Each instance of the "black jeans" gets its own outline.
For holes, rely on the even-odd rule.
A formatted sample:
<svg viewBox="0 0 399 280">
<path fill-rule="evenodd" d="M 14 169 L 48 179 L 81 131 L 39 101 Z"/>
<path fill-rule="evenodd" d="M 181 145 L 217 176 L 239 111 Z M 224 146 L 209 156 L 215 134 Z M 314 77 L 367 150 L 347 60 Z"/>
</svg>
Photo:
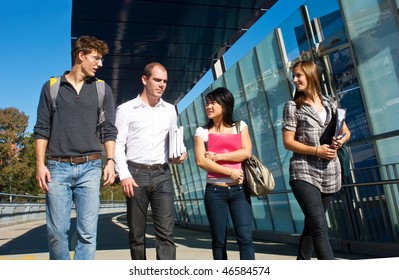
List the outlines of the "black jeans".
<svg viewBox="0 0 399 280">
<path fill-rule="evenodd" d="M 127 199 L 127 220 L 129 228 L 129 244 L 132 260 L 146 260 L 146 246 L 145 237 L 147 218 L 147 211 L 150 203 L 153 218 L 155 233 L 156 257 L 159 260 L 176 260 L 176 248 L 173 235 L 175 214 L 174 207 L 174 192 L 170 170 L 167 166 L 154 170 L 139 169 L 129 166 L 129 170 L 139 187 L 134 188 L 134 196 Z"/>
<path fill-rule="evenodd" d="M 297 200 L 305 216 L 304 228 L 300 238 L 297 260 L 310 260 L 314 250 L 318 259 L 321 260 L 333 260 L 334 258 L 333 252 L 328 237 L 328 229 L 326 216 L 325 214 L 332 201 L 334 194 L 322 194 L 318 188 L 304 181 L 297 180 L 290 183 L 293 193 Z"/>
</svg>

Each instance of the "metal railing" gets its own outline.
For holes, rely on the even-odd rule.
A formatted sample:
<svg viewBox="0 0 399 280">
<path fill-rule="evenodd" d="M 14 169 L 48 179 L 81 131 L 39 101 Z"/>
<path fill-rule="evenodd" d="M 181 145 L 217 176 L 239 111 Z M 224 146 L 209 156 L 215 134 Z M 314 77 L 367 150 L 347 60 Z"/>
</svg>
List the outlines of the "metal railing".
<svg viewBox="0 0 399 280">
<path fill-rule="evenodd" d="M 45 196 L 38 196 L 26 194 L 20 194 L 6 193 L 0 192 L 0 202 L 9 202 L 11 203 L 16 201 L 14 200 L 25 202 L 44 202 L 45 200 Z"/>
<path fill-rule="evenodd" d="M 330 225 L 330 235 L 341 240 L 349 240 L 392 243 L 390 242 L 399 243 L 399 163 L 364 168 L 352 170 L 352 181 L 344 184 L 340 192 L 336 195 L 328 214 Z"/>
<path fill-rule="evenodd" d="M 350 180 L 344 183 L 340 192 L 335 195 L 333 202 L 327 213 L 329 225 L 329 234 L 330 238 L 346 243 L 359 242 L 363 244 L 370 243 L 380 243 L 386 246 L 397 246 L 399 239 L 399 163 L 354 169 L 351 172 Z M 176 197 L 177 209 L 177 216 L 180 221 L 185 223 L 189 223 L 191 217 L 191 222 L 196 226 L 195 217 L 190 216 L 187 209 L 187 205 L 199 204 L 198 201 L 204 198 L 188 198 Z M 292 193 L 291 189 L 274 191 L 269 196 Z"/>
<path fill-rule="evenodd" d="M 362 168 L 352 170 L 351 181 L 343 184 L 341 191 L 337 194 L 328 212 L 328 218 L 330 226 L 330 234 L 331 238 L 342 240 L 378 242 L 389 243 L 399 243 L 399 163 Z M 23 195 L 4 193 L 0 193 L 0 224 L 14 215 L 14 220 L 31 219 L 45 212 L 45 196 L 39 196 Z M 125 202 L 120 201 L 116 202 L 104 201 L 101 204 L 102 211 L 113 211 L 118 208 L 123 212 L 126 208 Z M 14 203 L 10 203 L 9 200 L 24 200 L 27 202 Z M 273 192 L 271 195 L 283 192 L 290 192 L 290 190 L 285 191 Z"/>
<path fill-rule="evenodd" d="M 0 226 L 2 226 L 39 219 L 44 219 L 46 210 L 45 196 L 24 195 L 20 194 L 0 193 Z M 123 201 L 101 201 L 100 206 L 100 213 L 122 212 L 126 211 L 126 203 Z M 72 210 L 72 215 L 74 215 L 75 208 L 73 203 Z"/>
</svg>

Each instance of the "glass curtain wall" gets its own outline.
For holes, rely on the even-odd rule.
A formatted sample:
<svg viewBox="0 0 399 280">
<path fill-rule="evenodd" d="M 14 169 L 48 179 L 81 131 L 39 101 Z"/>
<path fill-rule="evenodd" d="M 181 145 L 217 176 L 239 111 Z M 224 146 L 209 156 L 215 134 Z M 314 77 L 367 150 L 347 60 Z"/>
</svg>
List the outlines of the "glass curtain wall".
<svg viewBox="0 0 399 280">
<path fill-rule="evenodd" d="M 361 240 L 390 242 L 399 240 L 398 218 L 399 214 L 399 196 L 397 183 L 358 187 L 350 184 L 384 180 L 399 180 L 399 151 L 397 147 L 399 132 L 399 102 L 398 1 L 388 0 L 325 0 L 321 6 L 318 0 L 309 0 L 302 6 L 298 6 L 293 14 L 280 14 L 279 24 L 255 46 L 249 47 L 247 51 L 238 61 L 231 63 L 225 73 L 203 90 L 179 115 L 179 123 L 184 126 L 185 139 L 190 158 L 182 165 L 174 167 L 177 221 L 205 227 L 207 222 L 203 201 L 206 173 L 196 166 L 193 151 L 194 129 L 207 123 L 204 107 L 204 97 L 210 90 L 225 85 L 235 96 L 235 119 L 245 121 L 248 125 L 253 144 L 253 154 L 258 155 L 273 173 L 276 183 L 275 191 L 264 197 L 252 197 L 255 231 L 271 231 L 290 235 L 301 233 L 303 226 L 303 215 L 292 193 L 288 182 L 290 153 L 283 147 L 281 126 L 283 105 L 292 98 L 293 88 L 290 66 L 294 61 L 305 58 L 313 60 L 321 67 L 323 74 L 323 94 L 335 99 L 341 107 L 347 109 L 347 123 L 352 133 L 348 148 L 352 170 L 345 182 L 346 186 L 337 196 L 328 214 L 331 237 L 343 240 Z M 263 21 L 270 25 L 273 21 Z"/>
<path fill-rule="evenodd" d="M 399 154 L 398 146 L 399 138 L 399 95 L 398 91 L 399 85 L 399 35 L 397 2 L 387 0 L 370 0 L 358 1 L 340 0 L 346 21 L 347 29 L 352 42 L 354 58 L 357 62 L 358 78 L 360 82 L 370 130 L 372 147 L 376 155 L 376 161 L 378 165 L 390 165 L 398 162 Z M 386 205 L 390 221 L 394 228 L 393 234 L 398 238 L 399 232 L 398 218 L 399 214 L 398 208 L 399 200 L 398 187 L 386 186 L 381 190 L 386 196 Z M 382 180 L 389 180 L 399 172 L 397 168 L 391 168 L 387 170 L 379 170 L 378 175 Z"/>
</svg>

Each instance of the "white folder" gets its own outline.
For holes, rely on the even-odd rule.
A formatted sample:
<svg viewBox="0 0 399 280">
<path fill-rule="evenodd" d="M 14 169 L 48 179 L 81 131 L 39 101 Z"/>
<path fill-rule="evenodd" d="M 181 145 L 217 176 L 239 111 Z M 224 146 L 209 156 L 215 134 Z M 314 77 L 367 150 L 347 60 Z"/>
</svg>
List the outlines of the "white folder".
<svg viewBox="0 0 399 280">
<path fill-rule="evenodd" d="M 340 134 L 342 127 L 344 120 L 345 122 L 346 114 L 346 109 L 338 108 L 337 107 L 336 118 L 336 122 L 335 137 L 336 137 Z"/>
<path fill-rule="evenodd" d="M 178 158 L 182 155 L 182 153 L 186 152 L 186 148 L 184 142 L 184 131 L 183 126 L 178 127 L 176 126 L 172 126 L 169 130 L 169 159 L 173 159 Z"/>
</svg>

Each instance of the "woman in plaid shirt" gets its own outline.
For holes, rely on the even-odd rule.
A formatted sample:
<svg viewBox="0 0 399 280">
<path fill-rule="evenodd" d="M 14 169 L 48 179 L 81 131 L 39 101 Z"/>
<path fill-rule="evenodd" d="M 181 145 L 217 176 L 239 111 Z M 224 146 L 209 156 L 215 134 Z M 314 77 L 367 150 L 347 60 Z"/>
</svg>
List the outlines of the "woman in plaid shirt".
<svg viewBox="0 0 399 280">
<path fill-rule="evenodd" d="M 324 141 L 326 135 L 331 135 L 330 127 L 335 130 L 335 126 L 328 126 L 333 120 L 333 113 L 336 108 L 326 97 L 322 96 L 319 74 L 316 64 L 310 61 L 299 61 L 293 65 L 293 78 L 296 89 L 293 100 L 289 101 L 285 104 L 283 115 L 283 140 L 285 148 L 293 152 L 290 162 L 290 186 L 305 216 L 305 225 L 300 240 L 297 260 L 310 260 L 314 250 L 318 259 L 330 260 L 335 258 L 329 240 L 327 222 L 325 213 L 332 201 L 334 194 L 341 189 L 341 168 L 337 154 L 337 150 L 341 148 L 344 143 L 350 139 L 350 131 L 344 122 L 341 131 L 337 137 L 329 137 L 328 141 Z"/>
</svg>

